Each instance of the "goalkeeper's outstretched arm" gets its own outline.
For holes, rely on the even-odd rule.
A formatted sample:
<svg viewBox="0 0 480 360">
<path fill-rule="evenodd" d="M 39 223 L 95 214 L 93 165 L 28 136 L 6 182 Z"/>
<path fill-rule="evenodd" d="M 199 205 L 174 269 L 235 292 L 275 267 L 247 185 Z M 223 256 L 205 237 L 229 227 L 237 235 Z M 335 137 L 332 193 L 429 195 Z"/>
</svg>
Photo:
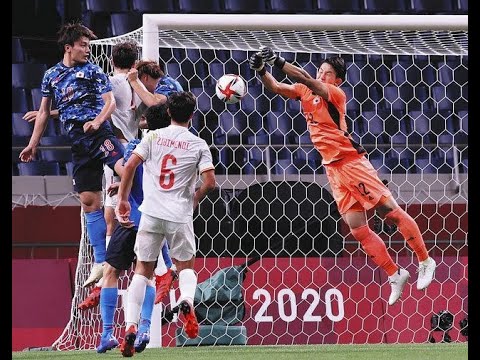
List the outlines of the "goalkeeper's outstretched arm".
<svg viewBox="0 0 480 360">
<path fill-rule="evenodd" d="M 294 99 L 298 97 L 298 95 L 293 85 L 282 83 L 277 81 L 270 73 L 266 71 L 265 67 L 264 62 L 260 53 L 256 53 L 250 57 L 249 62 L 250 68 L 258 72 L 259 75 L 262 82 L 267 89 L 277 94 L 290 98 Z"/>
<path fill-rule="evenodd" d="M 276 53 L 270 48 L 266 47 L 262 47 L 261 51 L 261 55 L 263 60 L 271 65 L 279 67 L 286 75 L 296 81 L 305 85 L 311 89 L 314 93 L 321 96 L 326 100 L 328 100 L 328 86 L 320 81 L 314 78 L 307 72 L 303 69 L 292 64 L 288 62 Z"/>
</svg>

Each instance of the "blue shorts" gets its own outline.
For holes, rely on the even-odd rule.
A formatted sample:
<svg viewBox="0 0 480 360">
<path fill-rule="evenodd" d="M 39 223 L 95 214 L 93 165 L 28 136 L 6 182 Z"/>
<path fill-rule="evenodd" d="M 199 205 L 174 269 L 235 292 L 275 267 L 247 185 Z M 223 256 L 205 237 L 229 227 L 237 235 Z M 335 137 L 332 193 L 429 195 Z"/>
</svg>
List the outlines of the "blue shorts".
<svg viewBox="0 0 480 360">
<path fill-rule="evenodd" d="M 134 246 L 137 233 L 137 227 L 125 228 L 118 224 L 117 224 L 111 237 L 106 254 L 106 262 L 118 270 L 126 270 L 130 268 L 136 257 L 134 251 Z"/>
<path fill-rule="evenodd" d="M 112 169 L 117 161 L 123 157 L 124 151 L 124 147 L 115 136 L 109 125 L 105 123 L 94 133 L 85 134 L 83 130 L 83 123 L 78 122 L 74 125 L 68 133 L 71 143 L 73 167 L 73 180 L 74 190 L 79 193 L 86 191 L 102 191 L 103 169 L 103 165 L 106 164 Z"/>
</svg>

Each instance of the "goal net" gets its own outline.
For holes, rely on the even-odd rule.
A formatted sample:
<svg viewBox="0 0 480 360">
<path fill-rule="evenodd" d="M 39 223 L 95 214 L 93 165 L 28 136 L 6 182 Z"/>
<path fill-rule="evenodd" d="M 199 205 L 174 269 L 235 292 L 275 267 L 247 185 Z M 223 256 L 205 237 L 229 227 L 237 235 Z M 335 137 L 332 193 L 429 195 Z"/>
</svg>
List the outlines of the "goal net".
<svg viewBox="0 0 480 360">
<path fill-rule="evenodd" d="M 144 16 L 143 27 L 125 35 L 92 42 L 93 60 L 108 72 L 112 71 L 110 60 L 112 46 L 123 41 L 136 41 L 142 48 L 142 57 L 160 60 L 168 74 L 197 96 L 198 104 L 190 130 L 207 141 L 213 155 L 218 188 L 201 202 L 193 220 L 198 247 L 196 269 L 200 283 L 215 277 L 217 283 L 205 287 L 196 304 L 201 324 L 200 341 L 184 341 L 176 318 L 162 327 L 159 342 L 164 346 L 237 343 L 234 327 L 240 328 L 247 344 L 277 344 L 414 343 L 441 339 L 446 332 L 452 341 L 465 341 L 459 321 L 467 317 L 468 185 L 468 36 L 466 16 L 433 15 L 429 16 L 289 15 L 217 15 L 159 14 Z M 390 289 L 385 274 L 368 258 L 341 219 L 333 200 L 319 154 L 312 146 L 298 101 L 287 100 L 264 89 L 255 73 L 249 69 L 248 58 L 263 45 L 270 46 L 289 61 L 315 75 L 319 62 L 327 56 L 341 55 L 347 63 L 346 81 L 342 86 L 348 98 L 346 117 L 353 138 L 367 149 L 368 157 L 399 203 L 418 223 L 428 249 L 438 264 L 434 281 L 424 293 L 415 289 L 417 259 L 395 227 L 380 220 L 374 212 L 368 212 L 369 224 L 385 242 L 395 262 L 413 274 L 401 300 L 392 307 L 386 303 Z M 76 308 L 88 293 L 80 287 L 92 265 L 92 253 L 83 228 L 70 321 L 54 346 L 57 350 L 92 349 L 98 344 L 101 331 L 99 308 L 80 313 Z M 226 73 L 240 74 L 247 84 L 247 94 L 238 104 L 226 105 L 215 96 L 215 82 Z M 214 275 L 232 267 L 238 271 L 239 302 L 222 295 L 234 293 L 228 278 Z M 434 316 L 444 309 L 454 316 L 447 329 L 434 325 Z M 123 338 L 123 307 L 119 298 L 114 335 Z M 175 305 L 179 289 L 173 289 L 163 304 L 167 309 Z M 272 72 L 278 81 L 289 81 L 282 72 L 272 67 Z M 131 271 L 120 279 L 120 289 L 126 289 Z M 212 320 L 211 313 L 220 311 L 220 319 Z M 212 290 L 218 295 L 208 298 L 205 293 Z"/>
</svg>

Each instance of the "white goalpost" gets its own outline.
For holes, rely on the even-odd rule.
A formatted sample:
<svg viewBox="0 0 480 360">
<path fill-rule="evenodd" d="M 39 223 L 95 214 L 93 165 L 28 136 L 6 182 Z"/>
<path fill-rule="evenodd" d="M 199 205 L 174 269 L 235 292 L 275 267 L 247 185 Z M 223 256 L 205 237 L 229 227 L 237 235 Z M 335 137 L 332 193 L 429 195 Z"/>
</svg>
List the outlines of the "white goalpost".
<svg viewBox="0 0 480 360">
<path fill-rule="evenodd" d="M 439 340 L 437 333 L 448 333 L 452 341 L 466 341 L 459 322 L 468 316 L 468 218 L 468 16 L 458 15 L 320 15 L 144 14 L 142 28 L 118 37 L 92 41 L 93 61 L 111 73 L 110 53 L 113 45 L 125 41 L 135 41 L 141 48 L 142 58 L 159 60 L 168 74 L 197 96 L 197 108 L 190 130 L 205 139 L 210 146 L 215 163 L 218 189 L 200 204 L 194 220 L 198 247 L 196 267 L 200 283 L 212 278 L 223 279 L 209 290 L 197 289 L 201 331 L 197 341 L 186 340 L 176 319 L 161 327 L 158 312 L 152 326 L 155 337 L 151 346 L 177 346 L 219 344 L 279 345 L 284 344 L 415 343 Z M 417 260 L 395 227 L 382 221 L 372 212 L 368 213 L 369 223 L 385 242 L 393 259 L 412 274 L 402 299 L 391 308 L 385 303 L 390 289 L 385 276 L 371 261 L 343 224 L 332 197 L 320 156 L 311 144 L 299 103 L 267 92 L 248 65 L 248 57 L 263 45 L 270 46 L 289 61 L 314 75 L 319 62 L 327 56 L 341 55 L 347 63 L 346 81 L 342 86 L 348 98 L 346 117 L 354 139 L 366 148 L 370 160 L 399 203 L 418 223 L 429 251 L 438 263 L 436 279 L 424 293 L 415 288 Z M 80 287 L 88 275 L 93 260 L 84 223 L 70 321 L 52 347 L 58 350 L 94 349 L 100 339 L 101 325 L 99 308 L 81 312 L 76 308 L 89 292 Z M 247 94 L 238 104 L 226 105 L 215 96 L 215 81 L 225 73 L 241 74 L 247 85 Z M 233 294 L 228 277 L 215 277 L 218 272 L 231 267 L 247 270 L 239 281 L 241 291 L 239 299 L 223 299 L 224 292 Z M 448 330 L 432 328 L 431 317 L 445 309 L 455 318 Z M 122 339 L 124 330 L 122 301 L 119 297 L 114 334 Z M 162 305 L 166 310 L 175 305 L 179 290 L 173 289 Z M 126 290 L 131 272 L 120 278 L 119 289 Z M 280 81 L 289 81 L 281 71 L 271 68 L 273 75 Z M 222 314 L 213 321 L 212 314 Z"/>
</svg>

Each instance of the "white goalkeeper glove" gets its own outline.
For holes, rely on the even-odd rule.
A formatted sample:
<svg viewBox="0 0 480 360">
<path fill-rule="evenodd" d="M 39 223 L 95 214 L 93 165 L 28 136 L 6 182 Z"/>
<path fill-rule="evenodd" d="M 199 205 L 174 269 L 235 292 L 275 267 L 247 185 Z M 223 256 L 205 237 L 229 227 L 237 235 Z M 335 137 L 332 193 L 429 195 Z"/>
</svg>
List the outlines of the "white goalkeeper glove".
<svg viewBox="0 0 480 360">
<path fill-rule="evenodd" d="M 249 65 L 252 70 L 254 70 L 258 72 L 260 76 L 264 75 L 266 71 L 264 63 L 262 56 L 260 52 L 257 52 L 250 57 L 249 61 Z"/>
<path fill-rule="evenodd" d="M 280 68 L 281 70 L 285 64 L 285 59 L 277 54 L 272 49 L 268 47 L 263 46 L 259 49 L 261 50 L 261 55 L 263 59 L 263 61 L 267 63 L 272 66 L 274 65 Z"/>
</svg>

